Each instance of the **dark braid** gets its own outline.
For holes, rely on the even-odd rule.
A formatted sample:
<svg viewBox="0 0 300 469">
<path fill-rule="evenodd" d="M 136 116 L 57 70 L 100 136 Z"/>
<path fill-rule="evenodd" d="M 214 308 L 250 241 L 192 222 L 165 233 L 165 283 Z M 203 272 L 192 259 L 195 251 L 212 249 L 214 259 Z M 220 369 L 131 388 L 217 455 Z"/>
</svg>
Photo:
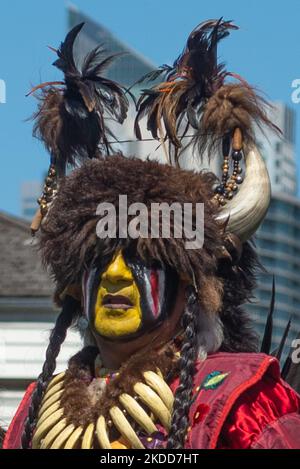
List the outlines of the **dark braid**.
<svg viewBox="0 0 300 469">
<path fill-rule="evenodd" d="M 185 333 L 184 342 L 181 351 L 181 357 L 179 361 L 179 367 L 180 371 L 179 380 L 179 385 L 176 391 L 175 395 L 171 426 L 168 439 L 167 449 L 179 449 L 184 447 L 186 431 L 189 425 L 189 412 L 193 386 L 193 379 L 195 371 L 195 363 L 198 352 L 198 335 L 199 307 L 196 293 L 194 287 L 189 286 L 187 289 L 187 305 L 182 318 L 182 322 Z"/>
<path fill-rule="evenodd" d="M 4 440 L 6 432 L 5 431 L 1 426 L 0 428 L 0 449 L 2 449 L 2 447 Z"/>
<path fill-rule="evenodd" d="M 78 312 L 79 304 L 77 300 L 70 296 L 66 296 L 63 302 L 63 307 L 61 312 L 56 321 L 55 326 L 50 335 L 49 344 L 46 351 L 46 357 L 41 374 L 38 376 L 36 387 L 32 395 L 31 403 L 25 423 L 21 441 L 23 450 L 30 448 L 32 436 L 36 423 L 37 416 L 44 393 L 49 381 L 55 370 L 57 357 L 60 351 L 61 346 L 65 339 L 68 329 L 72 323 L 73 319 Z"/>
</svg>

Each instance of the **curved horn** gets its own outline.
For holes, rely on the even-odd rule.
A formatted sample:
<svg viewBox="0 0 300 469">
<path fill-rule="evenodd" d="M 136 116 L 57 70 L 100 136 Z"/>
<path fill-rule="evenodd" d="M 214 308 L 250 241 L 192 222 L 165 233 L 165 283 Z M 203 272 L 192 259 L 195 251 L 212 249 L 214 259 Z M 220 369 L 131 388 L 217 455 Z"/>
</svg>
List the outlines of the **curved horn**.
<svg viewBox="0 0 300 469">
<path fill-rule="evenodd" d="M 236 196 L 226 204 L 217 217 L 217 220 L 224 223 L 228 220 L 226 231 L 236 234 L 242 242 L 247 241 L 255 232 L 258 228 L 266 214 L 270 203 L 271 193 L 271 186 L 268 171 L 264 161 L 256 146 L 253 145 L 249 147 L 245 146 L 245 178 Z"/>
</svg>

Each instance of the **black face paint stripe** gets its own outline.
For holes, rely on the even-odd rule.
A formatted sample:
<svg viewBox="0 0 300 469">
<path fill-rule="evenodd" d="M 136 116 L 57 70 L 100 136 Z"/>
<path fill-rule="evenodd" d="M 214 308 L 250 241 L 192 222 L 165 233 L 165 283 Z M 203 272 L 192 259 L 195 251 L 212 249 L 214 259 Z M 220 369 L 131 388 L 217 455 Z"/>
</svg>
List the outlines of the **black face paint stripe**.
<svg viewBox="0 0 300 469">
<path fill-rule="evenodd" d="M 142 313 L 142 319 L 140 327 L 135 333 L 117 338 L 105 339 L 113 341 L 126 341 L 133 339 L 150 332 L 161 325 L 168 316 L 172 312 L 178 288 L 178 275 L 174 270 L 167 266 L 160 266 L 152 268 L 145 265 L 139 258 L 126 256 L 126 253 L 123 254 L 126 265 L 130 268 L 140 293 L 140 305 Z M 84 302 L 85 313 L 89 323 L 93 326 L 97 296 L 102 274 L 108 268 L 109 262 L 106 266 L 94 267 L 83 278 Z M 154 301 L 151 289 L 151 271 L 154 269 L 158 276 L 158 307 L 157 314 L 155 314 Z"/>
</svg>

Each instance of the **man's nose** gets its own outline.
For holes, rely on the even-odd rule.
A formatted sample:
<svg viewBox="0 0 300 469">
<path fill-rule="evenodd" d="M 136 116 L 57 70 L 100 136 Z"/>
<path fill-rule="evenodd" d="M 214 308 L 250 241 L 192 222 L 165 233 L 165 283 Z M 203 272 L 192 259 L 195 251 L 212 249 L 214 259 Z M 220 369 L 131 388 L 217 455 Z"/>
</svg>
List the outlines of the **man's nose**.
<svg viewBox="0 0 300 469">
<path fill-rule="evenodd" d="M 120 251 L 111 262 L 108 267 L 106 271 L 102 274 L 102 280 L 104 280 L 112 283 L 116 283 L 121 281 L 132 282 L 133 278 L 132 272 L 126 264 L 123 256 Z"/>
</svg>

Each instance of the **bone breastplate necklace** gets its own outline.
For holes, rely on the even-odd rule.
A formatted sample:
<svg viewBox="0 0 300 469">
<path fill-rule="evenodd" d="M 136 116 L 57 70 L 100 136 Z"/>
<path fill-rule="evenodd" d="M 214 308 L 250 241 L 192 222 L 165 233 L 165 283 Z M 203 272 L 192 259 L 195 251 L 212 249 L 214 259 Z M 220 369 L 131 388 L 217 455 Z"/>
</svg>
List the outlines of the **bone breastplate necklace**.
<svg viewBox="0 0 300 469">
<path fill-rule="evenodd" d="M 84 378 L 80 380 L 80 374 L 74 378 L 70 378 L 69 370 L 54 377 L 50 382 L 45 393 L 38 416 L 37 425 L 33 436 L 32 449 L 71 449 L 79 448 L 86 449 L 99 448 L 106 449 L 129 448 L 142 449 L 146 447 L 162 447 L 162 441 L 169 431 L 174 397 L 159 368 L 154 371 L 143 371 L 142 379 L 133 383 L 132 392 L 120 392 L 112 402 L 107 403 L 103 398 L 107 386 L 117 377 L 119 373 L 107 373 L 100 367 L 98 357 L 95 361 L 95 373 L 93 379 L 88 381 Z"/>
</svg>

